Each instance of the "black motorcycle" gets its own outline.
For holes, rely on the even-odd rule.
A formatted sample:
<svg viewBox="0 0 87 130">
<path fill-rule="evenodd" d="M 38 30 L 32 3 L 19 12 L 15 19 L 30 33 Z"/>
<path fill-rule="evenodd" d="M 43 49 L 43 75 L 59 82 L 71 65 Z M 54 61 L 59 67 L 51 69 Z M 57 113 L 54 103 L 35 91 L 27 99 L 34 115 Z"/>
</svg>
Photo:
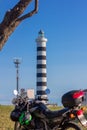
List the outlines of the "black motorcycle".
<svg viewBox="0 0 87 130">
<path fill-rule="evenodd" d="M 30 100 L 29 99 L 26 92 L 25 91 L 21 91 L 20 94 L 15 90 L 14 92 L 16 96 L 16 98 L 14 98 L 12 102 L 15 106 L 15 109 L 12 111 L 10 116 L 11 120 L 15 122 L 14 129 L 15 130 L 81 130 L 80 125 L 79 127 L 78 123 L 82 124 L 85 127 L 87 127 L 87 120 L 86 120 L 81 107 L 84 100 L 84 92 L 81 90 L 76 90 L 70 91 L 62 96 L 62 103 L 64 107 L 63 109 L 56 111 L 51 111 L 48 107 L 48 105 L 43 103 L 41 97 L 38 97 L 38 99 Z"/>
</svg>

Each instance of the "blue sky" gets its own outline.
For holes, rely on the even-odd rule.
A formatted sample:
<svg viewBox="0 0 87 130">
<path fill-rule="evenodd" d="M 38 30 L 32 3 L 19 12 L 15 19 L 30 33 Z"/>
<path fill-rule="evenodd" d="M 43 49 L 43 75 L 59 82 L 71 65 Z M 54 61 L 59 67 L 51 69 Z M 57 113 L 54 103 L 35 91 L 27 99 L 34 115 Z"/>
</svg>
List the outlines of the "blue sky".
<svg viewBox="0 0 87 130">
<path fill-rule="evenodd" d="M 30 18 L 23 21 L 10 37 L 9 40 L 8 40 L 0 53 L 0 104 L 3 103 L 11 103 L 11 99 L 13 96 L 12 92 L 14 88 L 15 90 L 16 84 L 16 71 L 13 62 L 14 57 L 21 57 L 22 61 L 20 67 L 20 78 L 19 82 L 20 88 L 25 87 L 26 89 L 29 88 L 36 88 L 36 44 L 35 40 L 37 37 L 40 29 L 44 30 L 45 34 L 45 36 L 48 40 L 47 45 L 47 85 L 50 89 L 51 90 L 51 94 L 49 96 L 50 101 L 59 103 L 61 100 L 61 96 L 66 92 L 73 89 L 86 89 L 87 87 L 87 0 L 57 0 L 53 1 L 49 0 L 39 0 L 39 10 L 37 14 Z M 12 8 L 18 0 L 0 0 L 0 22 L 1 22 L 5 13 L 5 11 Z M 33 5 L 33 2 L 30 7 L 27 8 L 26 12 L 32 9 Z"/>
</svg>

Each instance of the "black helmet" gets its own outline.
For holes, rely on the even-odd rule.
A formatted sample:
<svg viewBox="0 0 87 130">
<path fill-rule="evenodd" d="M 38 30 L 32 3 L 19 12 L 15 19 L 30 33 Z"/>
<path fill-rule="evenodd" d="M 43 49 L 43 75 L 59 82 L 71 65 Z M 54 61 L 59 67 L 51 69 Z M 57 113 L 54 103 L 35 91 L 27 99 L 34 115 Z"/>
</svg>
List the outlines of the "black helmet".
<svg viewBox="0 0 87 130">
<path fill-rule="evenodd" d="M 21 114 L 19 110 L 13 110 L 10 115 L 11 120 L 14 121 L 18 121 Z"/>
</svg>

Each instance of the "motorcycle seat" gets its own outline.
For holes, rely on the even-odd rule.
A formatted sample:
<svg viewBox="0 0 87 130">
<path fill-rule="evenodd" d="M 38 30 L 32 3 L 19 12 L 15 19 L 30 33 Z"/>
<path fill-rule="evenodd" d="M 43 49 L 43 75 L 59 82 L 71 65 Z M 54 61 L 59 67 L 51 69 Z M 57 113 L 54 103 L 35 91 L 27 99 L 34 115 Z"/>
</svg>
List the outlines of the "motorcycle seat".
<svg viewBox="0 0 87 130">
<path fill-rule="evenodd" d="M 62 115 L 68 111 L 68 109 L 67 108 L 63 108 L 65 109 L 54 111 L 52 111 L 48 109 L 45 110 L 44 113 L 45 114 L 47 118 L 51 119 L 52 117 L 52 119 L 57 117 L 57 118 L 62 116 Z"/>
<path fill-rule="evenodd" d="M 52 119 L 57 117 L 61 117 L 62 115 L 68 111 L 68 108 L 64 108 L 60 110 L 54 111 L 53 111 L 46 107 L 46 105 L 41 103 L 39 109 L 42 109 L 40 110 L 44 112 L 43 113 L 48 119 Z"/>
</svg>

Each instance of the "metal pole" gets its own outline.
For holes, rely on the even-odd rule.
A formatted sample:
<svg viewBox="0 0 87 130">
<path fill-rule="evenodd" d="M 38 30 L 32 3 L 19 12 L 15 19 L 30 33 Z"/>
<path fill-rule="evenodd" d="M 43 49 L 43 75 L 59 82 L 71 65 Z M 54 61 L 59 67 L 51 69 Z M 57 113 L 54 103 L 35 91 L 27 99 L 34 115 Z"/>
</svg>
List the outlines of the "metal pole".
<svg viewBox="0 0 87 130">
<path fill-rule="evenodd" d="M 17 76 L 16 74 L 17 84 L 17 91 L 19 91 L 19 75 L 18 64 L 17 66 L 17 71 L 16 72 Z"/>
<path fill-rule="evenodd" d="M 16 89 L 19 93 L 19 68 L 20 60 L 18 59 L 14 59 L 14 63 L 16 68 Z"/>
</svg>

